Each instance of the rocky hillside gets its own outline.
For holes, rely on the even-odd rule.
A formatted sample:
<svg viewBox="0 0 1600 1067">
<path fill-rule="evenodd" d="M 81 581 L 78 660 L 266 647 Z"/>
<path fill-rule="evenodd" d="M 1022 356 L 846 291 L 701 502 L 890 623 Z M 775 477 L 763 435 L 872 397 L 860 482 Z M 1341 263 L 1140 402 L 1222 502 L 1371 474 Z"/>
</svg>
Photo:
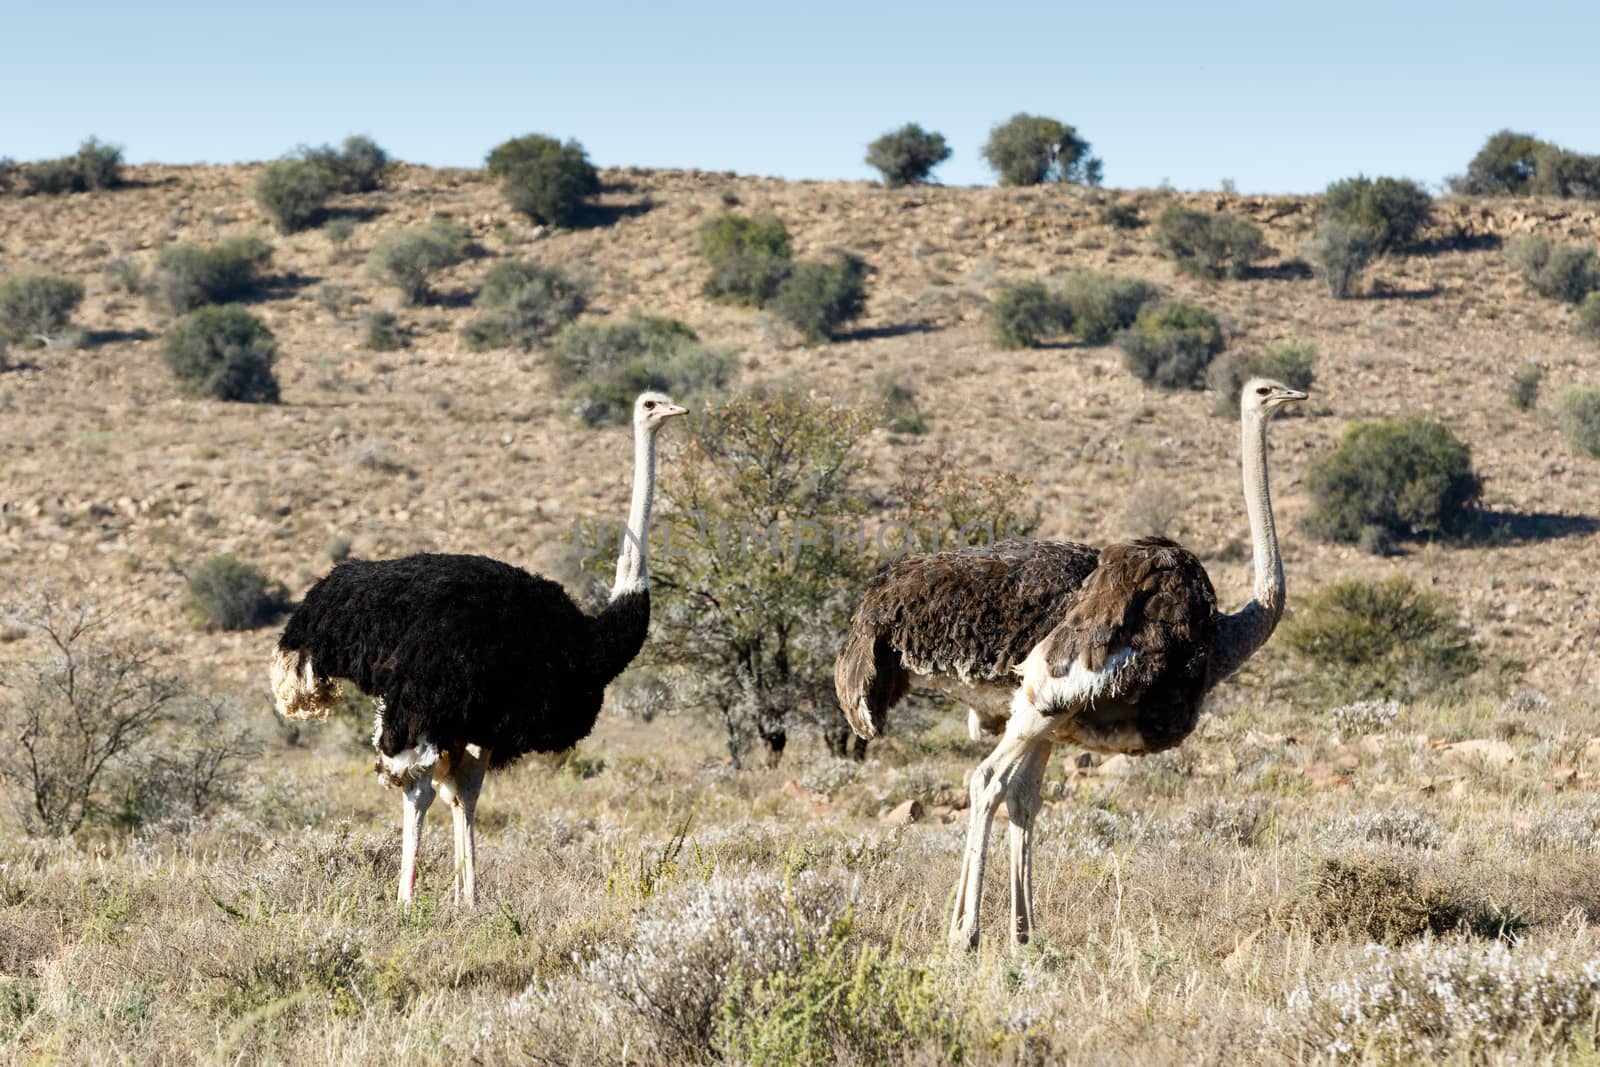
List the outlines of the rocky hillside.
<svg viewBox="0 0 1600 1067">
<path fill-rule="evenodd" d="M 185 659 L 260 689 L 269 633 L 199 634 L 183 618 L 183 570 L 220 551 L 257 563 L 296 594 L 328 566 L 328 541 L 348 537 L 356 554 L 373 557 L 424 549 L 482 551 L 560 575 L 575 519 L 623 513 L 629 452 L 623 431 L 585 429 L 551 386 L 539 352 L 468 352 L 459 337 L 483 274 L 502 256 L 529 256 L 586 272 L 595 285 L 594 315 L 638 311 L 675 316 L 742 357 L 737 385 L 784 382 L 842 402 L 876 404 L 886 380 L 911 385 L 930 428 L 927 437 L 874 436 L 870 480 L 891 485 L 904 450 L 941 442 L 970 467 L 1025 474 L 1044 513 L 1042 535 L 1097 540 L 1162 526 L 1206 553 L 1223 601 L 1237 601 L 1249 586 L 1234 428 L 1202 393 L 1158 393 L 1127 375 L 1114 349 L 1070 344 L 1011 353 L 993 347 L 982 316 L 997 282 L 1091 267 L 1142 276 L 1222 314 L 1232 349 L 1302 337 L 1319 350 L 1310 411 L 1275 426 L 1273 463 L 1293 608 L 1296 593 L 1345 575 L 1405 572 L 1452 595 L 1495 659 L 1521 661 L 1528 683 L 1554 695 L 1594 689 L 1600 665 L 1600 461 L 1575 454 L 1544 412 L 1517 413 L 1506 400 L 1512 372 L 1529 359 L 1546 366 L 1546 394 L 1570 383 L 1600 384 L 1600 349 L 1571 335 L 1565 306 L 1528 293 L 1496 241 L 1526 231 L 1593 242 L 1600 238 L 1600 213 L 1556 202 L 1447 199 L 1437 203 L 1426 252 L 1377 263 L 1362 298 L 1333 302 L 1295 256 L 1314 223 L 1314 199 L 1182 195 L 1181 200 L 1234 212 L 1262 224 L 1277 255 L 1250 281 L 1205 282 L 1179 275 L 1152 251 L 1148 226 L 1172 192 L 1069 189 L 882 189 L 858 183 L 797 183 L 697 172 L 607 172 L 603 202 L 615 220 L 597 229 L 548 232 L 513 215 L 479 172 L 400 167 L 385 189 L 338 202 L 357 225 L 341 247 L 320 230 L 273 238 L 272 285 L 253 307 L 279 338 L 281 405 L 240 405 L 180 398 L 159 354 L 165 313 L 109 284 L 105 268 L 120 257 L 148 264 L 165 242 L 271 232 L 250 195 L 257 167 L 131 167 L 129 187 L 99 194 L 0 199 L 0 269 L 41 268 L 82 278 L 89 292 L 77 320 L 91 332 L 84 348 L 18 353 L 0 379 L 0 584 L 9 595 L 45 578 L 82 591 L 182 643 Z M 1300 530 L 1305 466 L 1352 420 L 1411 412 L 1438 418 L 1471 444 L 1489 508 L 1505 515 L 1505 536 L 1474 547 L 1415 546 L 1389 559 L 1311 540 Z M 694 234 L 704 218 L 728 209 L 781 216 L 801 257 L 843 247 L 872 267 L 867 315 L 846 340 L 800 347 L 764 315 L 704 300 Z M 397 294 L 364 271 L 365 253 L 383 232 L 441 215 L 465 225 L 483 253 L 444 275 L 437 304 L 398 310 L 410 347 L 383 354 L 362 348 L 361 312 L 396 306 Z M 1125 231 L 1099 221 L 1110 200 L 1137 207 L 1143 226 Z"/>
</svg>

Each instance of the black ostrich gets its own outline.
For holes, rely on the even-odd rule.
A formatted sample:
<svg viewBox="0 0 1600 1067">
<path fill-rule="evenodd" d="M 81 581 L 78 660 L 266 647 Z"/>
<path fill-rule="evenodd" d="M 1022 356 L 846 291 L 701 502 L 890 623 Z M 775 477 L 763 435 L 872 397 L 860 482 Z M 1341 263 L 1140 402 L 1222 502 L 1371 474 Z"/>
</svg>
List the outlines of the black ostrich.
<svg viewBox="0 0 1600 1067">
<path fill-rule="evenodd" d="M 376 701 L 374 740 L 379 779 L 404 791 L 403 842 L 398 896 L 402 907 L 411 904 L 416 882 L 416 859 L 423 819 L 437 792 L 442 793 L 454 813 L 456 897 L 470 906 L 475 902 L 474 812 L 486 771 L 510 764 L 527 753 L 566 750 L 590 732 L 602 707 L 604 688 L 633 660 L 645 641 L 649 618 L 648 529 L 653 497 L 657 433 L 667 420 L 685 412 L 664 395 L 646 392 L 635 402 L 632 500 L 609 603 L 598 616 L 587 616 L 558 584 L 506 563 L 476 555 L 421 554 L 393 560 L 343 562 L 313 586 L 286 626 L 271 663 L 272 684 L 278 711 L 290 719 L 324 718 L 338 702 L 336 679 L 348 679 Z"/>
<path fill-rule="evenodd" d="M 1062 742 L 1101 752 L 1145 754 L 1177 746 L 1193 731 L 1206 693 L 1241 666 L 1271 636 L 1285 605 L 1284 577 L 1271 505 L 1266 458 L 1267 423 L 1278 409 L 1307 395 L 1270 379 L 1251 379 L 1241 395 L 1242 481 L 1254 548 L 1254 596 L 1236 613 L 1221 613 L 1208 575 L 1195 555 L 1165 538 L 1144 538 L 1103 548 L 1052 541 L 1003 541 L 986 548 L 911 557 L 890 564 L 870 583 L 835 665 L 836 691 L 843 711 L 858 736 L 869 739 L 885 732 L 888 710 L 909 692 L 913 675 L 970 704 L 969 729 L 975 741 L 983 731 L 1003 733 L 1002 740 L 971 776 L 969 828 L 950 930 L 951 943 L 977 946 L 979 908 L 992 818 L 1003 799 L 1010 820 L 1012 949 L 1028 940 L 1032 924 L 1031 856 L 1033 821 L 1042 804 L 1041 785 L 1052 746 Z"/>
</svg>

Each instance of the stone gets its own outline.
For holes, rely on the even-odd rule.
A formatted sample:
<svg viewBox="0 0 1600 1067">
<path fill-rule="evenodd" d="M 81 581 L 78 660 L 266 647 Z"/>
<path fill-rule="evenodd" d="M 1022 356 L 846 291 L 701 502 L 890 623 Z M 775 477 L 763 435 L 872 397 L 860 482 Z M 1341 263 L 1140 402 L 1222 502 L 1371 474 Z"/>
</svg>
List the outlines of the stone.
<svg viewBox="0 0 1600 1067">
<path fill-rule="evenodd" d="M 1516 755 L 1510 744 L 1502 740 L 1479 738 L 1447 744 L 1437 751 L 1444 760 L 1460 764 L 1499 768 L 1508 766 L 1515 761 Z"/>
<path fill-rule="evenodd" d="M 908 825 L 920 821 L 924 814 L 924 807 L 920 800 L 912 799 L 906 801 L 884 814 L 880 820 L 886 826 L 895 827 Z"/>
</svg>

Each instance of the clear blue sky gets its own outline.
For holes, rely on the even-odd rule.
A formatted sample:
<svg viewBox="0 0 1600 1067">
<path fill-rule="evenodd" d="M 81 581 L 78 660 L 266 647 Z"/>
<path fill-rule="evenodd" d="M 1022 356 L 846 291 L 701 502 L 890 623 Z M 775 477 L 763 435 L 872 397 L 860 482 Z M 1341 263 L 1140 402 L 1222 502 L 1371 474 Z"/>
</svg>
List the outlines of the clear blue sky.
<svg viewBox="0 0 1600 1067">
<path fill-rule="evenodd" d="M 868 178 L 863 146 L 907 120 L 944 133 L 956 153 L 936 174 L 949 185 L 992 181 L 978 153 L 991 125 L 1023 110 L 1073 123 L 1104 160 L 1107 185 L 1215 188 L 1228 177 L 1243 191 L 1312 191 L 1358 171 L 1435 182 L 1461 170 L 1489 133 L 1507 126 L 1600 154 L 1600 0 L 1265 2 L 946 3 L 796 2 L 500 2 L 350 4 L 301 0 L 65 2 L 16 4 L 0 21 L 0 156 L 29 159 L 69 153 L 89 133 L 122 145 L 130 162 L 256 161 L 355 132 L 368 133 L 398 158 L 431 164 L 478 165 L 494 143 L 529 131 L 580 139 L 598 165 L 687 166 L 798 178 Z"/>
</svg>

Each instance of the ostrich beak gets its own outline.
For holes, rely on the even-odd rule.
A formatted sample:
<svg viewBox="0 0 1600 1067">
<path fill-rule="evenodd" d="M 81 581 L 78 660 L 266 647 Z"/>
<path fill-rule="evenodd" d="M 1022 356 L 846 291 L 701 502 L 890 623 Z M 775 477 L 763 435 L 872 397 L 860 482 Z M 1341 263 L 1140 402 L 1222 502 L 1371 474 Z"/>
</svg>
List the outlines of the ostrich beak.
<svg viewBox="0 0 1600 1067">
<path fill-rule="evenodd" d="M 675 405 L 657 406 L 655 413 L 658 418 L 667 418 L 687 414 L 687 408 Z"/>
<path fill-rule="evenodd" d="M 1296 390 L 1285 389 L 1279 391 L 1275 398 L 1284 402 L 1297 402 L 1305 400 L 1309 397 L 1307 392 Z"/>
</svg>

